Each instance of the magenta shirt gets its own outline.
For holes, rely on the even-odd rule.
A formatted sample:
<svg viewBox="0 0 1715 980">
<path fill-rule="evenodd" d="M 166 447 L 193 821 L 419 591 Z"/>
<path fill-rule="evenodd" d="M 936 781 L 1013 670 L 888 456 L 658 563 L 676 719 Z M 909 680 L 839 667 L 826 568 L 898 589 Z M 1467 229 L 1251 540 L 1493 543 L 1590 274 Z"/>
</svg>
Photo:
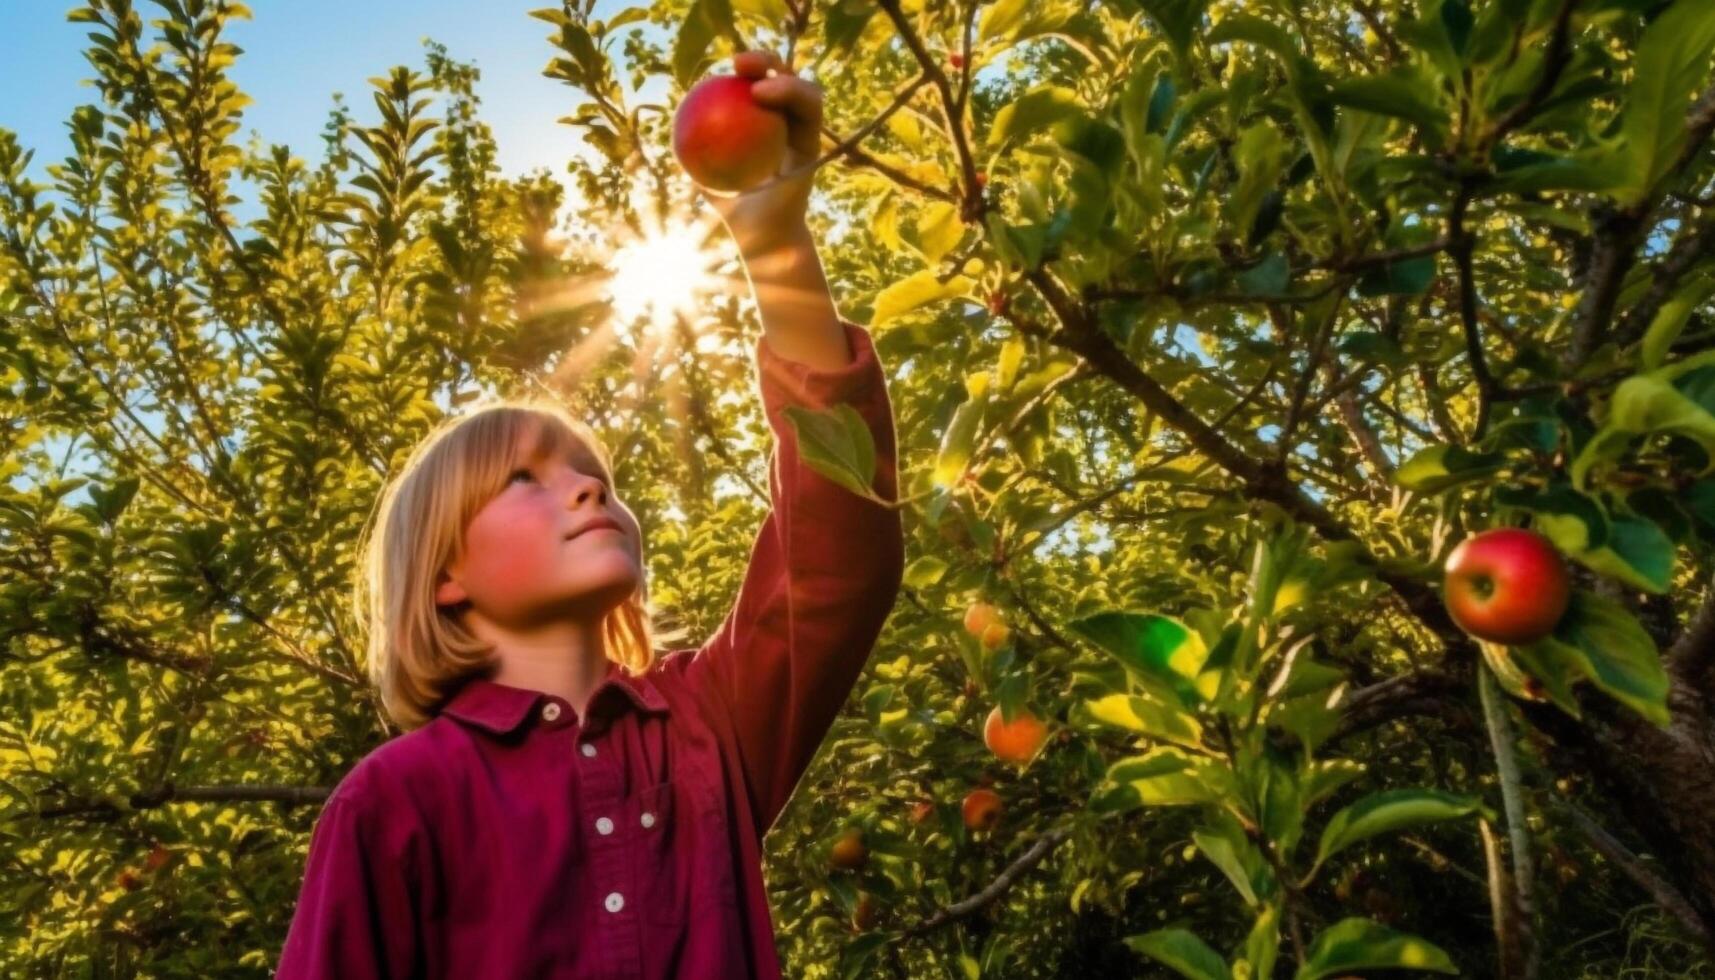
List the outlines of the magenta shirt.
<svg viewBox="0 0 1715 980">
<path fill-rule="evenodd" d="M 331 794 L 312 831 L 304 881 L 279 963 L 279 978 L 526 978 L 780 977 L 763 878 L 760 840 L 779 815 L 852 688 L 895 601 L 903 569 L 903 536 L 898 512 L 854 495 L 802 465 L 784 407 L 850 404 L 866 419 L 877 449 L 876 493 L 898 499 L 892 410 L 871 338 L 864 329 L 842 320 L 854 360 L 826 372 L 778 356 L 761 337 L 754 348 L 764 408 L 776 442 L 770 463 L 770 510 L 756 538 L 737 601 L 721 627 L 703 647 L 666 653 L 642 676 L 612 666 L 580 719 L 563 698 L 479 679 L 463 685 L 427 725 L 382 744 L 353 767 Z"/>
</svg>

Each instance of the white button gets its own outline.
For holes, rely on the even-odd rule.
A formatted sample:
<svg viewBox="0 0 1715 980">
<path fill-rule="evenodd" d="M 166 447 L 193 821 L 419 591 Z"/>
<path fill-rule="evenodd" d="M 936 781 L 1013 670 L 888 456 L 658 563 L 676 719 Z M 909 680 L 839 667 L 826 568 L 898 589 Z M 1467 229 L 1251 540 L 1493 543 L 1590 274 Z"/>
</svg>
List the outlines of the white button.
<svg viewBox="0 0 1715 980">
<path fill-rule="evenodd" d="M 542 714 L 547 721 L 553 721 L 559 717 L 560 713 L 560 706 L 556 703 L 550 702 L 543 707 Z"/>
<path fill-rule="evenodd" d="M 594 745 L 590 743 L 583 743 L 580 748 L 581 753 L 586 757 L 594 757 L 596 754 L 596 749 Z"/>
<path fill-rule="evenodd" d="M 645 812 L 641 814 L 640 820 L 643 827 L 648 828 L 652 827 L 655 822 L 655 817 L 653 813 Z"/>
<path fill-rule="evenodd" d="M 617 892 L 613 892 L 606 896 L 605 903 L 605 907 L 609 912 L 618 913 L 623 908 L 624 902 L 623 896 Z"/>
<path fill-rule="evenodd" d="M 612 833 L 614 826 L 612 820 L 606 817 L 601 817 L 596 822 L 596 827 L 599 833 L 603 835 L 608 835 Z"/>
</svg>

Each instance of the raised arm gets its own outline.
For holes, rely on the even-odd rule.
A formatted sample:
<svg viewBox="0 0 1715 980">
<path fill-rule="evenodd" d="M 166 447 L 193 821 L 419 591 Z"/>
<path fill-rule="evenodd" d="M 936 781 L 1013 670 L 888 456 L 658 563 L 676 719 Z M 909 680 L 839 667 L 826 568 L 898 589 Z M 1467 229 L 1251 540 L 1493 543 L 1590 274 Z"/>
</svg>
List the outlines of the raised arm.
<svg viewBox="0 0 1715 980">
<path fill-rule="evenodd" d="M 731 714 L 760 836 L 773 825 L 852 688 L 895 601 L 902 577 L 904 548 L 899 512 L 858 496 L 810 469 L 800 458 L 794 432 L 782 412 L 789 405 L 819 410 L 848 403 L 865 419 L 876 446 L 876 475 L 872 488 L 882 499 L 897 500 L 896 443 L 890 402 L 872 340 L 860 326 L 839 321 L 853 358 L 846 365 L 822 371 L 782 357 L 761 337 L 755 350 L 763 405 L 775 443 L 769 470 L 770 509 L 755 540 L 737 601 L 717 632 L 697 652 L 686 669 L 691 682 L 712 685 Z"/>
</svg>

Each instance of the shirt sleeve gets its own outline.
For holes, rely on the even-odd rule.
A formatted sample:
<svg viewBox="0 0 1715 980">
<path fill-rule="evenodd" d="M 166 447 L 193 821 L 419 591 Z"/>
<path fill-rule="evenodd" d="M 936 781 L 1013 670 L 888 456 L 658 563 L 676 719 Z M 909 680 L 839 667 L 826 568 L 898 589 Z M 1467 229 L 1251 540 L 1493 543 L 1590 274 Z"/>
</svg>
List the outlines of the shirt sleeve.
<svg viewBox="0 0 1715 980">
<path fill-rule="evenodd" d="M 841 321 L 853 360 L 835 369 L 818 369 L 780 356 L 760 337 L 754 351 L 763 406 L 774 440 L 769 469 L 770 508 L 756 537 L 736 603 L 716 632 L 696 653 L 686 668 L 692 683 L 711 683 L 730 712 L 759 838 L 775 822 L 850 692 L 896 600 L 903 573 L 904 545 L 900 512 L 859 496 L 810 469 L 799 456 L 795 433 L 783 410 L 793 405 L 817 411 L 848 403 L 863 418 L 875 445 L 876 466 L 872 490 L 884 500 L 897 500 L 896 443 L 891 405 L 871 336 L 862 327 Z"/>
<path fill-rule="evenodd" d="M 400 809 L 378 807 L 337 791 L 326 803 L 312 831 L 305 875 L 276 974 L 279 980 L 401 978 L 422 973 L 409 833 L 386 819 L 386 814 L 400 815 Z"/>
</svg>

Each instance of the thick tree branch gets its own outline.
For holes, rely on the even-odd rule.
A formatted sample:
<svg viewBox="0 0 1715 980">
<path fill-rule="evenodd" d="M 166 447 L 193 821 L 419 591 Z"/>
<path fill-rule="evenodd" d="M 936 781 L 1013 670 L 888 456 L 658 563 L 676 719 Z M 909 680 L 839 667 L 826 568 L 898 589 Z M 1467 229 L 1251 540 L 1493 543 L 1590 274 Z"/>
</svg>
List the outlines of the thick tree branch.
<svg viewBox="0 0 1715 980">
<path fill-rule="evenodd" d="M 1036 268 L 1026 275 L 1061 324 L 1046 339 L 1091 361 L 1096 370 L 1134 396 L 1166 423 L 1184 435 L 1194 448 L 1240 481 L 1244 494 L 1253 499 L 1273 503 L 1331 541 L 1358 541 L 1348 526 L 1320 504 L 1307 497 L 1278 462 L 1262 460 L 1237 446 L 1199 417 L 1131 360 L 1091 319 L 1086 308 L 1072 297 L 1046 269 Z M 1380 569 L 1377 575 L 1399 595 L 1414 615 L 1451 647 L 1466 647 L 1464 637 L 1452 623 L 1433 588 L 1414 578 Z"/>
<path fill-rule="evenodd" d="M 1652 870 L 1635 854 L 1579 807 L 1565 800 L 1556 800 L 1556 807 L 1567 815 L 1593 848 L 1647 893 L 1655 903 L 1681 923 L 1698 942 L 1715 952 L 1715 938 L 1708 926 L 1682 893 L 1663 877 Z"/>
<path fill-rule="evenodd" d="M 1671 676 L 1701 685 L 1700 678 L 1715 661 L 1715 582 L 1712 582 L 1686 626 L 1667 651 L 1664 658 Z"/>
</svg>

